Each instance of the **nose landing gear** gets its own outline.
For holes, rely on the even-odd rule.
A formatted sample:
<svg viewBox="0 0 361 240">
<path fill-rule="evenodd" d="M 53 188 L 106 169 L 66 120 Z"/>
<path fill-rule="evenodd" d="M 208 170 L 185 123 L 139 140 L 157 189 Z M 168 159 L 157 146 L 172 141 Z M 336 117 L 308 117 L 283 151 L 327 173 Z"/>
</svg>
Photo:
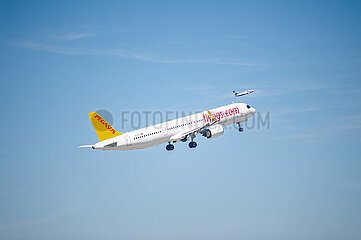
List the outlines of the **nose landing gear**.
<svg viewBox="0 0 361 240">
<path fill-rule="evenodd" d="M 244 129 L 241 127 L 239 121 L 237 124 L 239 128 L 239 132 L 242 132 Z"/>
</svg>

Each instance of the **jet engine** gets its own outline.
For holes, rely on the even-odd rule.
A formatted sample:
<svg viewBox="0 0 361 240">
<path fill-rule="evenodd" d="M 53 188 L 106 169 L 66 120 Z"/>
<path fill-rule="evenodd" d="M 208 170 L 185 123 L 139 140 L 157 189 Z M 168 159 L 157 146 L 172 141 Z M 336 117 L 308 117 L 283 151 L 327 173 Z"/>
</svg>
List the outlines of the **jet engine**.
<svg viewBox="0 0 361 240">
<path fill-rule="evenodd" d="M 217 124 L 213 125 L 209 127 L 203 131 L 202 136 L 203 136 L 209 139 L 212 138 L 218 137 L 222 135 L 223 135 L 224 131 L 224 129 L 221 124 Z"/>
</svg>

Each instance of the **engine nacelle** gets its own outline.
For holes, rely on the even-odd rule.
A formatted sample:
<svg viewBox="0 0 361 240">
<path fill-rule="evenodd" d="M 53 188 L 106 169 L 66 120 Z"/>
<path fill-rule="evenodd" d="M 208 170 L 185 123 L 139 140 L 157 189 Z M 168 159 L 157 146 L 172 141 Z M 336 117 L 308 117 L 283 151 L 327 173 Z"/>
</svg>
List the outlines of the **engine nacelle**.
<svg viewBox="0 0 361 240">
<path fill-rule="evenodd" d="M 209 139 L 209 138 L 213 138 L 218 137 L 222 135 L 223 135 L 224 131 L 224 129 L 221 124 L 218 124 L 211 126 L 204 130 L 202 134 L 205 137 Z"/>
</svg>

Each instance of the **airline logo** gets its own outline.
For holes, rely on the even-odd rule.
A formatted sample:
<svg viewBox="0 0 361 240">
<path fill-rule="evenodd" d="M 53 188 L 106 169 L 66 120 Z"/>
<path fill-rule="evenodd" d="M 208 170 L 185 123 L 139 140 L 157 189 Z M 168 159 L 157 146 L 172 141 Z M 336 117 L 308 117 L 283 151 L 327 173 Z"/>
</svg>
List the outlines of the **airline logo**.
<svg viewBox="0 0 361 240">
<path fill-rule="evenodd" d="M 94 118 L 98 120 L 101 124 L 105 126 L 106 130 L 107 129 L 114 134 L 116 134 L 116 132 L 114 128 L 103 119 L 100 115 L 96 114 Z"/>
<path fill-rule="evenodd" d="M 232 116 L 240 113 L 239 109 L 238 107 L 234 107 L 236 108 L 229 109 L 224 112 L 222 111 L 218 112 L 212 115 L 216 118 L 218 122 L 219 121 L 224 118 Z M 211 122 L 211 117 L 207 114 L 203 114 L 203 118 L 205 122 Z"/>
</svg>

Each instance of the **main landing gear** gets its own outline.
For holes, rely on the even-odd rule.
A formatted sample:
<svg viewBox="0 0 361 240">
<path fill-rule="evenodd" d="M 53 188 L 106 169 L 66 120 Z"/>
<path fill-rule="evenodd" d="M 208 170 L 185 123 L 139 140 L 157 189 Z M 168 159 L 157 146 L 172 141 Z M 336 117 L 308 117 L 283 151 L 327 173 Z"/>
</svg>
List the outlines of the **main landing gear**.
<svg viewBox="0 0 361 240">
<path fill-rule="evenodd" d="M 166 150 L 170 151 L 174 150 L 174 145 L 169 142 L 170 143 L 166 146 Z"/>
<path fill-rule="evenodd" d="M 193 134 L 191 135 L 190 136 L 191 140 L 188 145 L 190 149 L 191 148 L 195 148 L 197 147 L 197 143 L 193 141 L 195 137 L 195 135 Z M 166 145 L 166 149 L 167 151 L 171 151 L 174 150 L 174 146 L 175 145 L 171 144 L 171 142 L 168 142 L 168 145 Z M 184 140 L 180 140 L 183 142 L 184 142 L 188 140 L 182 141 Z M 185 139 L 187 139 L 186 137 Z"/>
<path fill-rule="evenodd" d="M 242 132 L 244 129 L 241 127 L 239 121 L 237 124 L 239 128 L 239 132 Z"/>
<path fill-rule="evenodd" d="M 197 147 L 197 143 L 193 141 L 191 141 L 191 143 L 190 141 L 188 145 L 189 147 L 190 148 L 196 148 Z"/>
<path fill-rule="evenodd" d="M 196 148 L 197 147 L 197 143 L 193 141 L 195 137 L 195 135 L 193 134 L 189 137 L 191 137 L 191 140 L 188 145 L 190 149 L 191 148 Z"/>
</svg>

